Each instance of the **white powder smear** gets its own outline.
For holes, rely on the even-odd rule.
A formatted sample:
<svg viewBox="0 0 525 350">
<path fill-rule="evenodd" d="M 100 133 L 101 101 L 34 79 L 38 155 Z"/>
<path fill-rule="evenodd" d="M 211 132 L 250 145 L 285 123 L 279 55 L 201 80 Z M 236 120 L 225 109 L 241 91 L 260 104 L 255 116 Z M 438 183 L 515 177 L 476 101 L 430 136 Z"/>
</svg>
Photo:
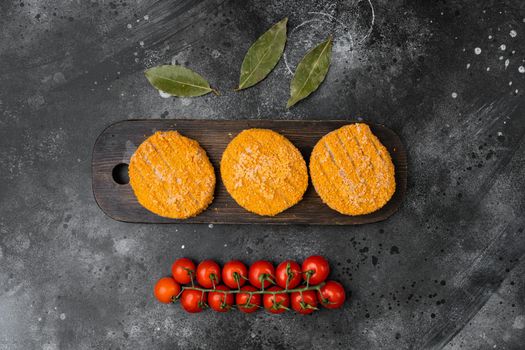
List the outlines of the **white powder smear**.
<svg viewBox="0 0 525 350">
<path fill-rule="evenodd" d="M 163 91 L 159 90 L 159 95 L 163 98 L 170 98 L 172 95 Z"/>
</svg>

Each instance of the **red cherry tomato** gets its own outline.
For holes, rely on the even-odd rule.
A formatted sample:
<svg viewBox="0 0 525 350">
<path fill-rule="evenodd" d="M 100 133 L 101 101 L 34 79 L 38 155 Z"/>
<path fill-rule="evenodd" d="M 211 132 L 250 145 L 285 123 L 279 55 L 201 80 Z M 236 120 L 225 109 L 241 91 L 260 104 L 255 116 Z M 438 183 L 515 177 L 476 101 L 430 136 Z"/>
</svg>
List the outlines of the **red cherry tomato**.
<svg viewBox="0 0 525 350">
<path fill-rule="evenodd" d="M 250 266 L 249 271 L 249 281 L 255 288 L 262 289 L 264 284 L 264 289 L 268 288 L 273 282 L 275 273 L 275 269 L 271 263 L 267 261 L 262 260 L 254 263 Z"/>
<path fill-rule="evenodd" d="M 222 272 L 222 279 L 224 284 L 229 287 L 233 289 L 237 289 L 245 284 L 248 277 L 248 270 L 246 266 L 242 262 L 235 260 L 227 262 L 223 267 Z"/>
<path fill-rule="evenodd" d="M 295 292 L 291 293 L 291 305 L 292 309 L 301 314 L 310 314 L 314 312 L 317 308 L 318 303 L 315 291 L 311 290 L 300 292 Z M 304 288 L 305 286 L 299 287 Z"/>
<path fill-rule="evenodd" d="M 249 293 L 237 293 L 236 296 L 236 304 L 239 310 L 245 313 L 252 313 L 258 310 L 261 305 L 261 294 L 252 294 L 251 299 Z M 249 285 L 243 286 L 240 290 L 248 292 L 254 292 L 258 290 L 254 287 Z"/>
<path fill-rule="evenodd" d="M 330 270 L 329 263 L 324 257 L 320 256 L 310 256 L 303 262 L 302 267 L 302 271 L 304 275 L 304 280 L 309 281 L 309 285 L 317 285 L 326 280 L 329 274 Z M 310 275 L 309 280 L 307 278 L 308 275 Z"/>
<path fill-rule="evenodd" d="M 346 298 L 345 291 L 342 285 L 335 281 L 328 281 L 325 285 L 321 287 L 318 294 L 319 302 L 325 307 L 330 309 L 334 309 L 338 308 L 342 306 Z"/>
<path fill-rule="evenodd" d="M 214 289 L 219 290 L 215 292 L 208 292 L 208 303 L 210 307 L 214 310 L 218 312 L 225 312 L 229 311 L 232 307 L 234 302 L 234 295 L 230 293 L 223 293 L 219 291 L 230 291 L 230 289 L 223 285 L 219 285 Z"/>
<path fill-rule="evenodd" d="M 155 285 L 154 290 L 154 294 L 158 301 L 165 303 L 169 303 L 173 302 L 173 298 L 177 296 L 180 292 L 181 288 L 179 284 L 171 277 L 164 277 L 159 279 Z"/>
<path fill-rule="evenodd" d="M 172 268 L 172 273 L 173 277 L 178 283 L 183 284 L 187 284 L 191 282 L 191 277 L 190 272 L 195 278 L 195 265 L 191 259 L 185 258 L 179 258 L 173 263 Z"/>
<path fill-rule="evenodd" d="M 263 294 L 263 304 L 265 309 L 271 313 L 275 314 L 279 314 L 284 312 L 289 309 L 290 301 L 290 296 L 286 293 L 280 293 L 276 294 Z M 269 287 L 268 291 L 279 291 L 284 290 L 278 286 L 274 286 L 270 288 Z"/>
<path fill-rule="evenodd" d="M 184 310 L 190 313 L 197 313 L 203 311 L 206 301 L 206 293 L 197 290 L 185 289 L 182 293 L 180 300 L 182 306 Z"/>
<path fill-rule="evenodd" d="M 299 285 L 302 279 L 301 268 L 297 262 L 290 260 L 281 263 L 277 266 L 275 278 L 276 284 L 283 288 L 292 289 Z"/>
<path fill-rule="evenodd" d="M 197 270 L 196 275 L 198 284 L 205 288 L 213 288 L 214 284 L 216 286 L 219 284 L 221 276 L 220 272 L 220 268 L 218 264 L 212 260 L 204 260 L 197 266 Z"/>
</svg>

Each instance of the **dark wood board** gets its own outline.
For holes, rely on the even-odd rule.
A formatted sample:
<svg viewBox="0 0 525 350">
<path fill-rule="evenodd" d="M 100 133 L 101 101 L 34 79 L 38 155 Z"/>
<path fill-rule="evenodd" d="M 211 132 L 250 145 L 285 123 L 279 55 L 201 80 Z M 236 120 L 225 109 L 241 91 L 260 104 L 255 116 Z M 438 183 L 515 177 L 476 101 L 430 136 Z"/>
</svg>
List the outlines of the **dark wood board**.
<svg viewBox="0 0 525 350">
<path fill-rule="evenodd" d="M 400 206 L 406 190 L 407 176 L 407 157 L 405 149 L 399 137 L 391 130 L 382 125 L 369 124 L 373 132 L 390 152 L 395 166 L 397 187 L 394 196 L 384 207 L 374 213 L 358 216 L 348 216 L 340 214 L 323 203 L 310 182 L 309 186 L 302 201 L 293 207 L 273 217 L 258 216 L 245 210 L 236 203 L 227 192 L 220 178 L 219 166 L 222 153 L 231 139 L 244 129 L 253 128 L 264 128 L 271 129 L 284 135 L 299 149 L 308 164 L 311 151 L 319 139 L 327 133 L 351 122 L 343 120 L 333 121 L 238 120 L 182 120 L 126 120 L 111 125 L 102 132 L 94 145 L 92 161 L 92 180 L 93 192 L 97 203 L 102 210 L 113 219 L 126 222 L 147 223 L 194 223 L 239 224 L 257 223 L 266 224 L 356 225 L 381 221 L 392 215 Z M 161 217 L 148 211 L 138 203 L 129 184 L 119 184 L 114 181 L 112 173 L 115 166 L 123 163 L 127 164 L 135 149 L 148 137 L 158 130 L 177 130 L 183 135 L 197 140 L 206 151 L 216 171 L 217 183 L 214 200 L 208 209 L 196 217 L 180 220 Z"/>
</svg>

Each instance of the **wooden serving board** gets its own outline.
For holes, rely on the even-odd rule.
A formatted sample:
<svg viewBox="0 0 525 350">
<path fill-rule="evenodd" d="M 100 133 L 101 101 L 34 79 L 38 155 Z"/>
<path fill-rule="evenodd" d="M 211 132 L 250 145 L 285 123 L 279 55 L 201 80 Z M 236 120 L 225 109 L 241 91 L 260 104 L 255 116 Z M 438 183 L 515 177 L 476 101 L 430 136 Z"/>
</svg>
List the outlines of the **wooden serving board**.
<svg viewBox="0 0 525 350">
<path fill-rule="evenodd" d="M 220 160 L 224 150 L 231 139 L 244 129 L 255 128 L 264 128 L 271 129 L 284 135 L 299 149 L 308 164 L 311 151 L 319 139 L 329 132 L 352 122 L 348 121 L 294 121 L 272 120 L 127 120 L 110 125 L 101 133 L 94 146 L 92 161 L 92 184 L 95 199 L 99 206 L 108 216 L 119 221 L 143 223 L 197 223 L 246 224 L 250 223 L 275 224 L 355 225 L 381 221 L 392 215 L 400 206 L 406 190 L 407 176 L 407 158 L 405 149 L 399 137 L 391 130 L 381 125 L 369 124 L 373 132 L 390 152 L 395 166 L 397 187 L 394 196 L 384 207 L 374 213 L 358 216 L 348 216 L 340 214 L 323 203 L 310 182 L 309 186 L 301 202 L 274 217 L 259 216 L 245 210 L 236 203 L 227 192 L 220 178 Z M 206 151 L 216 171 L 217 182 L 214 200 L 208 209 L 196 217 L 182 220 L 164 218 L 150 212 L 138 203 L 129 184 L 118 184 L 114 179 L 112 174 L 115 167 L 120 164 L 127 164 L 136 148 L 148 137 L 158 130 L 177 130 L 183 135 L 196 140 Z"/>
</svg>

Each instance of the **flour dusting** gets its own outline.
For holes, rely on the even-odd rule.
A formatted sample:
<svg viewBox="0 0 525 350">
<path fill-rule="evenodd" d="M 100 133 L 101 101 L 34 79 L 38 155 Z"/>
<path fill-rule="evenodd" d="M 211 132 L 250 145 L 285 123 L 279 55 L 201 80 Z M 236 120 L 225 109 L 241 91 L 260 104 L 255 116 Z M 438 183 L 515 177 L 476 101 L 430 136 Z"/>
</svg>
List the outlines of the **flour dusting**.
<svg viewBox="0 0 525 350">
<path fill-rule="evenodd" d="M 159 91 L 159 95 L 163 98 L 170 98 L 172 95 L 163 91 L 159 90 L 157 91 Z"/>
</svg>

